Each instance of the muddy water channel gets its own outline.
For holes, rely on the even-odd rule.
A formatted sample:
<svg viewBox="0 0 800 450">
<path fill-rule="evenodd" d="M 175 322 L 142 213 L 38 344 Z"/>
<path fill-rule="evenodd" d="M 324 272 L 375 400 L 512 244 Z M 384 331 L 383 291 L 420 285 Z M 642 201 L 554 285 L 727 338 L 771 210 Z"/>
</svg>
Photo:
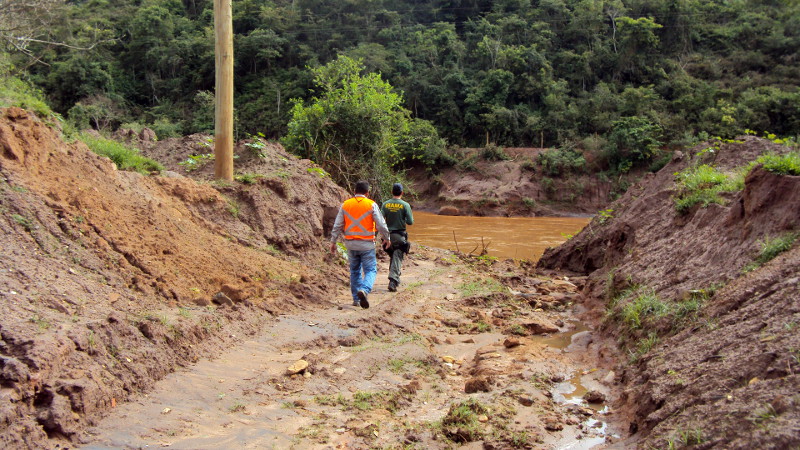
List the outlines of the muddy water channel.
<svg viewBox="0 0 800 450">
<path fill-rule="evenodd" d="M 577 234 L 591 219 L 587 217 L 495 217 L 444 216 L 423 212 L 414 212 L 415 223 L 409 230 L 411 240 L 424 245 L 479 254 L 485 244 L 489 255 L 496 257 L 537 260 L 547 247 L 554 247 L 562 243 L 572 235 Z"/>
</svg>

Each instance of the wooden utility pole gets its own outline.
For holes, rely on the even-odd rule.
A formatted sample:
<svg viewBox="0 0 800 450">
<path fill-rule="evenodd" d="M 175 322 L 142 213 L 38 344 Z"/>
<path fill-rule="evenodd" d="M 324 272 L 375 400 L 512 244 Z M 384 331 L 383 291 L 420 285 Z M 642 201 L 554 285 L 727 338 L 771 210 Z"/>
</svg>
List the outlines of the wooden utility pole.
<svg viewBox="0 0 800 450">
<path fill-rule="evenodd" d="M 232 20 L 232 0 L 214 0 L 215 42 L 215 179 L 233 181 L 233 43 Z"/>
</svg>

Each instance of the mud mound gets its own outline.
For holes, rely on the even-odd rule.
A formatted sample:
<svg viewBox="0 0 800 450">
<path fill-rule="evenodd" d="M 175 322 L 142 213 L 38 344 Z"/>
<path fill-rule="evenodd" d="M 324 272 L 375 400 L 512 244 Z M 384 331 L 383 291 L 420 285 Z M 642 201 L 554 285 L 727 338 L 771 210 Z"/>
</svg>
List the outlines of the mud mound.
<svg viewBox="0 0 800 450">
<path fill-rule="evenodd" d="M 618 337 L 632 354 L 632 364 L 622 369 L 622 381 L 629 385 L 626 404 L 632 413 L 631 430 L 639 430 L 637 446 L 664 447 L 678 443 L 731 448 L 783 448 L 800 443 L 796 430 L 800 423 L 800 398 L 796 393 L 800 336 L 796 331 L 800 318 L 798 279 L 800 272 L 800 250 L 798 246 L 760 267 L 753 265 L 765 241 L 800 229 L 800 177 L 775 175 L 757 166 L 746 176 L 744 190 L 726 195 L 724 205 L 696 206 L 685 214 L 676 213 L 673 197 L 676 193 L 675 173 L 697 163 L 712 164 L 723 172 L 745 166 L 763 152 L 786 153 L 787 147 L 748 136 L 736 142 L 719 145 L 702 145 L 685 152 L 677 152 L 671 162 L 657 174 L 648 175 L 581 232 L 559 248 L 548 250 L 539 262 L 539 268 L 562 269 L 590 276 L 583 293 L 589 294 L 596 321 L 603 317 L 606 331 Z"/>
<path fill-rule="evenodd" d="M 46 438 L 74 440 L 107 409 L 152 385 L 176 367 L 216 353 L 228 342 L 255 331 L 270 311 L 283 311 L 326 300 L 328 285 L 344 281 L 342 268 L 323 264 L 323 215 L 339 203 L 344 192 L 312 170 L 310 163 L 279 153 L 284 173 L 276 179 L 261 175 L 254 184 L 217 185 L 197 182 L 174 173 L 150 177 L 118 170 L 109 159 L 97 156 L 79 142 L 64 143 L 57 132 L 23 109 L 0 109 L 0 289 L 0 379 L 5 390 L 0 408 L 0 441 L 7 447 L 39 447 Z"/>
</svg>

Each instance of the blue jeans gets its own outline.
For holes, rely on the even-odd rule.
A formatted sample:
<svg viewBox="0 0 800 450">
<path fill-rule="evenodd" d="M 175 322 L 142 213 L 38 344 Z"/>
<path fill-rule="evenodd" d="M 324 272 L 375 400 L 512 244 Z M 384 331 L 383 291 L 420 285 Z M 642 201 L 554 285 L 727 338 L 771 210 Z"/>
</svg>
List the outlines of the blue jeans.
<svg viewBox="0 0 800 450">
<path fill-rule="evenodd" d="M 362 289 L 368 295 L 371 291 L 377 275 L 377 264 L 375 250 L 348 250 L 348 255 L 350 271 L 350 284 L 352 296 L 354 302 L 358 301 L 357 292 Z"/>
</svg>

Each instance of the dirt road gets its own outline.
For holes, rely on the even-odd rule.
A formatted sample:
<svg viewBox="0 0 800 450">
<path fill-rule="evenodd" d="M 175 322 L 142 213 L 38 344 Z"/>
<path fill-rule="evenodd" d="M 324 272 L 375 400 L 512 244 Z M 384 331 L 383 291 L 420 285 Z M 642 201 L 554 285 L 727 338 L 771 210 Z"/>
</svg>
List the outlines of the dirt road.
<svg viewBox="0 0 800 450">
<path fill-rule="evenodd" d="M 572 302 L 578 294 L 572 282 L 526 276 L 523 269 L 506 262 L 478 259 L 462 261 L 450 252 L 419 247 L 407 260 L 402 284 L 397 294 L 386 291 L 386 261 L 380 262 L 380 273 L 367 310 L 350 306 L 349 291 L 336 292 L 333 306 L 279 317 L 264 325 L 263 332 L 214 358 L 168 376 L 148 395 L 118 407 L 87 435 L 86 448 L 127 447 L 222 448 L 440 448 L 482 442 L 493 448 L 589 448 L 615 439 L 616 430 L 606 424 L 617 420 L 605 405 L 613 399 L 613 373 L 599 365 L 592 333 L 572 318 Z M 582 399 L 588 388 L 592 390 L 594 404 Z"/>
</svg>

